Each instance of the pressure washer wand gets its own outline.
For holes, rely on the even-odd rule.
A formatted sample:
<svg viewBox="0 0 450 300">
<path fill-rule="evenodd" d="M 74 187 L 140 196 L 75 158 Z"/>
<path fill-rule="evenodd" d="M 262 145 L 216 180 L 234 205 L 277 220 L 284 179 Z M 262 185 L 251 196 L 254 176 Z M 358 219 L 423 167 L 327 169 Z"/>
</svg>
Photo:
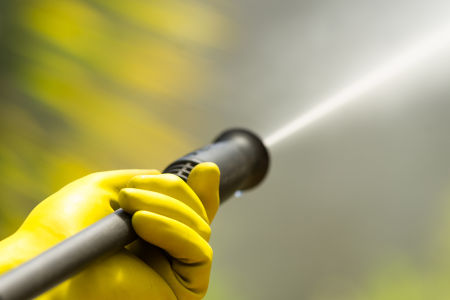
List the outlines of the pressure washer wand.
<svg viewBox="0 0 450 300">
<path fill-rule="evenodd" d="M 99 258 L 117 251 L 138 238 L 131 225 L 131 215 L 119 208 L 118 210 L 57 245 L 0 277 L 0 299 L 26 299 L 35 297 L 79 272 L 92 262 Z M 220 170 L 220 186 L 219 190 L 221 203 L 237 191 L 252 188 L 261 182 L 267 173 L 269 164 L 269 154 L 263 143 L 255 134 L 243 129 L 232 129 L 224 132 L 212 143 L 177 160 L 168 166 L 163 172 L 175 174 L 186 181 L 192 169 L 201 162 L 213 162 L 217 164 Z"/>
</svg>

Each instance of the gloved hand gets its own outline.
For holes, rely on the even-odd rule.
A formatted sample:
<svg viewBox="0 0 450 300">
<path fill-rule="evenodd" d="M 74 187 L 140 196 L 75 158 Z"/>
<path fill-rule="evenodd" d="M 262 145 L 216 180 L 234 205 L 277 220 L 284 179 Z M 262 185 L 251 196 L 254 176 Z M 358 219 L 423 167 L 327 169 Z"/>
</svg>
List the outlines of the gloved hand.
<svg viewBox="0 0 450 300">
<path fill-rule="evenodd" d="M 72 278 L 43 294 L 39 299 L 201 299 L 205 294 L 208 286 L 212 257 L 212 251 L 208 243 L 210 232 L 209 226 L 219 206 L 219 169 L 214 163 L 201 163 L 193 169 L 186 183 L 173 174 L 162 174 L 154 170 L 125 170 L 95 173 L 80 179 L 68 185 L 42 202 L 32 211 L 18 231 L 0 243 L 0 274 L 30 259 L 109 214 L 120 206 L 129 213 L 133 213 L 132 222 L 135 231 L 142 239 L 135 242 L 111 256 L 95 263 Z"/>
</svg>

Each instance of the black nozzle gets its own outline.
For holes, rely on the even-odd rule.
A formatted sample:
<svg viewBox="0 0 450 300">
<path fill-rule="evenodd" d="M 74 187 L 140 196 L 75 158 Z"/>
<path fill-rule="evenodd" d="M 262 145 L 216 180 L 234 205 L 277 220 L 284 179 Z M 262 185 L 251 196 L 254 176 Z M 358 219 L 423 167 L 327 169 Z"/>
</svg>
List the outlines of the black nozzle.
<svg viewBox="0 0 450 300">
<path fill-rule="evenodd" d="M 269 154 L 261 139 L 253 133 L 244 129 L 232 129 L 224 132 L 215 139 L 213 143 L 186 155 L 169 165 L 164 171 L 164 173 L 171 173 L 179 176 L 186 181 L 191 170 L 198 164 L 202 162 L 213 162 L 218 165 L 221 174 L 220 179 L 220 198 L 222 202 L 239 190 L 247 190 L 257 185 L 264 179 L 269 167 Z"/>
</svg>

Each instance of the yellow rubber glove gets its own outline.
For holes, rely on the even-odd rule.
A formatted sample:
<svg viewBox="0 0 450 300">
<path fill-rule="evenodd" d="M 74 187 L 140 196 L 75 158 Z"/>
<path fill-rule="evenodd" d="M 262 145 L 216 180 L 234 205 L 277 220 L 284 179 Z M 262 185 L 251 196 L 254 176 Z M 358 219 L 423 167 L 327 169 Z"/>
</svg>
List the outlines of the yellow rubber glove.
<svg viewBox="0 0 450 300">
<path fill-rule="evenodd" d="M 35 207 L 18 231 L 0 243 L 0 274 L 26 261 L 111 213 L 120 206 L 129 213 L 134 213 L 132 223 L 135 230 L 142 239 L 135 242 L 111 256 L 95 263 L 77 275 L 42 295 L 39 299 L 201 299 L 207 290 L 212 259 L 212 251 L 208 243 L 210 232 L 209 226 L 219 206 L 219 169 L 214 163 L 201 163 L 193 169 L 186 183 L 173 174 L 162 174 L 154 170 L 125 170 L 95 173 L 80 179 L 68 185 Z"/>
</svg>

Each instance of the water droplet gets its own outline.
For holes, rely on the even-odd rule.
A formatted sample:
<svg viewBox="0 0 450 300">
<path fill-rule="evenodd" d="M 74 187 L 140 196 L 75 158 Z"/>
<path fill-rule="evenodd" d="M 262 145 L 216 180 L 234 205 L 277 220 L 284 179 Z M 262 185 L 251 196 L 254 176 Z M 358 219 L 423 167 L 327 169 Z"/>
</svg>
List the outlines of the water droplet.
<svg viewBox="0 0 450 300">
<path fill-rule="evenodd" d="M 234 197 L 239 198 L 242 196 L 243 192 L 240 190 L 239 190 L 235 192 Z"/>
</svg>

